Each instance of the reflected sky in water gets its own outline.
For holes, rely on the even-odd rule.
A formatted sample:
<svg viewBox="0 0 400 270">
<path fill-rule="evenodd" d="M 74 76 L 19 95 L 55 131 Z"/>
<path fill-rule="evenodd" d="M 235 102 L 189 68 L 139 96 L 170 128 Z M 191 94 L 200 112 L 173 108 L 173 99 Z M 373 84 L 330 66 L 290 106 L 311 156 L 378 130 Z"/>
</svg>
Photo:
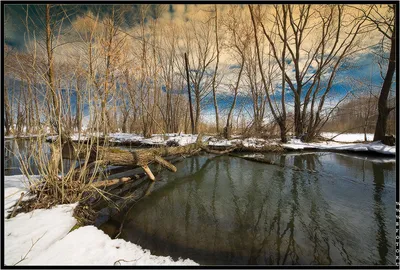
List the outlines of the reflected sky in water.
<svg viewBox="0 0 400 270">
<path fill-rule="evenodd" d="M 189 158 L 177 164 L 177 173 L 164 171 L 156 177 L 161 180 L 152 185 L 152 192 L 139 202 L 128 212 L 120 238 L 128 240 L 151 250 L 152 254 L 193 259 L 202 264 L 253 264 L 354 265 L 395 264 L 395 163 L 381 163 L 371 162 L 368 158 L 357 159 L 350 156 L 332 153 L 312 153 L 303 155 L 293 154 L 280 155 L 272 154 L 266 155 L 269 159 L 285 164 L 318 171 L 313 173 L 253 162 L 234 157 L 205 155 Z"/>
</svg>

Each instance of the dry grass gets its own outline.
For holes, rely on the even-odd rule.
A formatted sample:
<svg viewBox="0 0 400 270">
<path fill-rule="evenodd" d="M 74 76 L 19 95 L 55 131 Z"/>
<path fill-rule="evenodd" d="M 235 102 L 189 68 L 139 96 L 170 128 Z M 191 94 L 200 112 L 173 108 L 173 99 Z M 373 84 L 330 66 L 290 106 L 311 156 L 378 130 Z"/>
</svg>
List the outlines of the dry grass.
<svg viewBox="0 0 400 270">
<path fill-rule="evenodd" d="M 92 183 L 98 179 L 104 177 L 102 163 L 96 162 L 99 157 L 92 150 L 100 145 L 99 140 L 91 140 L 87 143 L 79 142 L 72 144 L 75 148 L 88 153 L 83 159 L 76 156 L 72 156 L 70 161 L 63 160 L 62 150 L 69 139 L 59 136 L 56 141 L 52 143 L 47 147 L 45 140 L 45 136 L 40 136 L 30 141 L 26 156 L 23 156 L 18 150 L 15 154 L 19 161 L 23 173 L 28 179 L 27 187 L 32 198 L 21 203 L 17 213 L 26 212 L 41 208 L 47 209 L 59 204 L 64 204 L 79 203 L 74 215 L 80 220 L 84 220 L 83 223 L 87 224 L 93 221 L 93 210 L 91 210 L 87 203 L 93 197 L 100 195 L 101 190 L 92 188 Z M 40 178 L 36 181 L 30 180 L 30 176 L 37 173 Z M 32 171 L 31 166 L 36 168 L 37 172 Z M 105 146 L 108 142 L 102 142 L 101 146 Z M 85 209 L 81 204 L 87 207 Z M 65 167 L 69 164 L 69 168 Z M 106 196 L 102 193 L 101 196 Z"/>
</svg>

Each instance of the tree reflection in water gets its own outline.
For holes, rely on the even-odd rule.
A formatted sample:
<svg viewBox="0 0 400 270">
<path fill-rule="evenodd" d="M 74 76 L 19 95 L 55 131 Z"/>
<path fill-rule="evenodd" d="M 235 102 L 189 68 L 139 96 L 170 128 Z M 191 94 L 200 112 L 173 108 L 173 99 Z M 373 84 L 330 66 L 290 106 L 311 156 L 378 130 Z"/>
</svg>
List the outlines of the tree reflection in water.
<svg viewBox="0 0 400 270">
<path fill-rule="evenodd" d="M 384 205 L 382 202 L 382 193 L 384 190 L 384 171 L 382 166 L 378 166 L 376 163 L 372 163 L 374 183 L 375 184 L 374 191 L 374 198 L 375 202 L 374 209 L 375 218 L 377 223 L 378 229 L 376 237 L 377 241 L 377 247 L 379 254 L 379 260 L 376 264 L 386 264 L 387 262 L 386 258 L 388 253 L 388 243 L 386 233 L 385 217 L 384 214 L 385 212 Z"/>
<path fill-rule="evenodd" d="M 347 181 L 344 175 L 338 173 L 332 177 L 329 170 L 334 171 L 336 164 L 325 165 L 330 154 L 319 153 L 303 155 L 282 155 L 278 157 L 280 164 L 294 165 L 301 169 L 317 171 L 316 173 L 290 170 L 276 166 L 256 163 L 238 158 L 223 156 L 199 156 L 190 158 L 179 164 L 177 173 L 163 172 L 159 175 L 167 181 L 161 181 L 151 195 L 137 204 L 129 214 L 130 220 L 125 224 L 122 238 L 129 240 L 151 250 L 152 254 L 193 259 L 202 264 L 315 264 L 319 265 L 340 264 L 389 264 L 394 262 L 387 255 L 393 252 L 387 240 L 386 211 L 385 200 L 381 198 L 384 190 L 382 168 L 379 164 L 374 167 L 374 189 L 360 190 L 355 181 Z M 337 208 L 344 200 L 352 212 L 358 212 L 358 202 L 355 197 L 346 195 L 346 189 L 362 195 L 367 200 L 373 197 L 375 202 L 373 219 L 365 218 L 364 223 L 368 223 L 368 228 L 376 228 L 379 254 L 373 252 L 368 236 L 370 232 L 353 220 L 347 220 L 343 216 L 344 210 Z M 352 170 L 358 170 L 363 167 L 356 166 Z M 368 198 L 368 191 L 372 196 Z"/>
</svg>

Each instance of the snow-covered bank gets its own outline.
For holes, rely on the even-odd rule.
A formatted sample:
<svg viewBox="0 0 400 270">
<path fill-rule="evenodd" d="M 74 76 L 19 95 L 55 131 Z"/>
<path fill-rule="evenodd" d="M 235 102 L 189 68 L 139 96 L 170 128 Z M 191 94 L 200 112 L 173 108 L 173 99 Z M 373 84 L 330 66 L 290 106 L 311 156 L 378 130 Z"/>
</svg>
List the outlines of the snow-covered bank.
<svg viewBox="0 0 400 270">
<path fill-rule="evenodd" d="M 4 223 L 5 228 L 5 265 L 21 265 L 30 264 L 31 261 L 39 256 L 45 251 L 52 248 L 52 245 L 60 240 L 67 235 L 71 228 L 75 225 L 76 221 L 72 216 L 75 205 L 59 205 L 51 209 L 38 209 L 28 213 L 20 213 L 15 217 L 10 219 L 6 219 Z M 60 253 L 58 257 L 63 257 Z"/>
<path fill-rule="evenodd" d="M 290 139 L 288 143 L 284 144 L 280 144 L 278 139 L 269 140 L 258 138 L 249 138 L 241 139 L 236 137 L 230 140 L 222 139 L 209 136 L 202 136 L 202 142 L 208 142 L 209 146 L 218 147 L 228 147 L 241 144 L 245 147 L 256 149 L 262 149 L 267 146 L 276 145 L 282 145 L 284 148 L 292 150 L 313 149 L 326 150 L 364 152 L 372 152 L 387 155 L 396 155 L 396 147 L 385 145 L 379 142 L 365 143 L 361 143 L 364 139 L 364 134 L 360 133 L 352 134 L 340 134 L 331 141 L 315 143 L 304 143 L 297 139 Z M 198 135 L 194 134 L 173 133 L 165 134 L 154 134 L 149 138 L 145 138 L 141 135 L 126 133 L 110 133 L 108 136 L 110 142 L 121 145 L 130 144 L 138 147 L 143 146 L 182 146 L 196 142 Z M 72 134 L 72 140 L 77 141 L 79 136 L 81 141 L 88 139 L 89 135 L 84 135 Z M 339 133 L 321 133 L 324 138 L 331 139 Z M 374 134 L 367 134 L 367 138 L 372 140 Z M 57 136 L 50 136 L 46 139 L 54 140 Z M 352 142 L 358 143 L 348 144 Z"/>
<path fill-rule="evenodd" d="M 70 231 L 76 223 L 73 213 L 76 203 L 67 205 L 59 205 L 50 209 L 38 209 L 28 213 L 21 213 L 13 218 L 4 220 L 5 239 L 5 265 L 112 265 L 116 264 L 127 265 L 198 265 L 190 259 L 180 259 L 176 261 L 169 257 L 151 255 L 150 251 L 130 242 L 120 239 L 113 240 L 102 231 L 93 226 L 86 226 Z M 5 217 L 12 210 L 15 203 L 19 198 L 21 192 L 26 192 L 25 184 L 27 179 L 21 175 L 16 176 L 5 176 L 4 183 L 4 197 Z"/>
<path fill-rule="evenodd" d="M 50 248 L 45 250 L 35 258 L 30 261 L 30 265 L 198 265 L 189 259 L 175 261 L 168 257 L 151 255 L 150 250 L 144 250 L 139 246 L 121 239 L 112 239 L 102 231 L 93 226 L 85 226 L 73 231 L 68 234 L 60 241 L 55 242 Z"/>
<path fill-rule="evenodd" d="M 178 146 L 182 146 L 193 143 L 197 140 L 197 135 L 177 133 L 158 134 L 154 134 L 149 138 L 145 138 L 141 135 L 128 133 L 111 133 L 107 135 L 109 142 L 113 143 L 117 145 L 120 144 L 120 145 L 131 144 L 137 146 L 164 146 L 169 145 Z M 71 136 L 72 141 L 86 141 L 92 136 L 97 136 L 95 135 L 88 135 L 82 134 L 80 135 L 76 133 Z M 46 139 L 48 141 L 55 141 L 57 138 L 57 136 L 47 136 Z M 211 137 L 209 136 L 203 136 L 202 140 L 205 141 Z M 102 134 L 99 135 L 102 136 Z"/>
<path fill-rule="evenodd" d="M 298 139 L 292 139 L 287 143 L 281 145 L 286 149 L 295 150 L 312 149 L 341 151 L 364 152 L 372 152 L 387 155 L 396 155 L 396 146 L 387 146 L 380 142 L 365 143 L 343 144 L 345 143 L 331 142 L 309 143 L 302 142 Z"/>
<path fill-rule="evenodd" d="M 13 207 L 20 197 L 22 191 L 26 193 L 28 184 L 27 185 L 27 180 L 25 176 L 21 175 L 15 175 L 13 176 L 6 176 L 3 184 L 4 190 L 4 199 L 5 197 L 4 206 L 4 217 L 5 217 L 13 210 L 12 206 Z M 28 196 L 24 196 L 23 200 L 25 200 L 29 197 Z"/>
<path fill-rule="evenodd" d="M 312 149 L 334 151 L 342 151 L 365 152 L 371 152 L 391 156 L 396 155 L 396 146 L 388 146 L 380 142 L 362 143 L 355 143 L 349 144 L 349 143 L 329 141 L 325 142 L 313 143 L 305 143 L 298 139 L 290 139 L 287 144 L 282 144 L 277 140 L 268 140 L 256 138 L 236 139 L 231 140 L 211 138 L 209 141 L 209 146 L 223 147 L 227 147 L 242 143 L 243 146 L 258 149 L 262 148 L 268 145 L 280 145 L 284 148 L 290 150 L 295 150 Z M 351 136 L 347 137 L 345 136 L 341 138 L 344 141 L 350 141 L 354 139 L 358 141 L 359 137 L 355 136 Z"/>
<path fill-rule="evenodd" d="M 154 134 L 149 138 L 145 138 L 141 135 L 125 133 L 110 133 L 108 136 L 110 142 L 117 143 L 129 144 L 130 143 L 139 145 L 158 146 L 165 146 L 169 145 L 174 146 L 182 146 L 190 144 L 195 143 L 198 135 L 194 134 L 172 133 L 162 134 Z M 208 140 L 211 136 L 203 136 L 202 139 L 203 142 Z"/>
<path fill-rule="evenodd" d="M 340 133 L 330 132 L 323 132 L 322 131 L 321 136 L 327 139 L 332 139 L 333 141 L 340 142 L 364 142 L 365 138 L 365 137 L 364 133 L 346 133 L 338 135 Z M 367 138 L 367 141 L 371 142 L 372 141 L 373 141 L 374 134 L 370 133 L 368 133 L 366 134 Z"/>
</svg>

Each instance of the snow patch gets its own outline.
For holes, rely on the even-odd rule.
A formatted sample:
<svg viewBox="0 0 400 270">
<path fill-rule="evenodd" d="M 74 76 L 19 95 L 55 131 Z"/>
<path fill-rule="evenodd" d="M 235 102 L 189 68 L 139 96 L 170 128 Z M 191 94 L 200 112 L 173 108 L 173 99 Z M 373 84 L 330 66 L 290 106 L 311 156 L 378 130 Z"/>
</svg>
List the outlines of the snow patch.
<svg viewBox="0 0 400 270">
<path fill-rule="evenodd" d="M 19 199 L 22 192 L 24 192 L 25 196 L 23 197 L 23 201 L 27 200 L 31 198 L 30 196 L 26 194 L 28 190 L 28 179 L 23 175 L 15 175 L 13 176 L 6 176 L 4 180 L 4 217 L 5 217 L 10 213 L 12 212 L 14 206 Z M 31 176 L 31 181 L 35 181 L 39 177 L 37 176 Z"/>
<path fill-rule="evenodd" d="M 210 138 L 209 145 L 212 146 L 222 146 L 220 147 L 224 146 L 224 147 L 228 146 L 232 146 L 234 141 L 233 140 L 221 139 L 212 138 L 211 140 Z"/>
<path fill-rule="evenodd" d="M 144 137 L 136 134 L 124 133 L 111 133 L 109 134 L 110 142 L 124 142 L 122 143 L 129 142 L 138 142 L 142 140 L 143 138 Z"/>
<path fill-rule="evenodd" d="M 341 150 L 359 152 L 374 152 L 382 154 L 391 155 L 396 155 L 396 146 L 387 146 L 380 142 L 364 143 L 347 144 L 343 143 L 333 142 L 309 143 L 302 142 L 298 139 L 292 139 L 286 144 L 282 144 L 283 147 L 287 149 L 292 149 L 296 150 L 305 149 L 309 149 L 332 150 Z"/>
<path fill-rule="evenodd" d="M 180 259 L 176 261 L 169 257 L 151 255 L 150 250 L 144 250 L 139 246 L 121 239 L 112 239 L 102 231 L 93 226 L 85 226 L 73 231 L 61 240 L 52 245 L 51 249 L 46 250 L 30 262 L 31 265 L 120 265 L 198 265 L 190 259 L 184 260 Z"/>
<path fill-rule="evenodd" d="M 76 220 L 72 216 L 73 210 L 76 205 L 74 203 L 69 205 L 60 205 L 50 209 L 38 209 L 28 213 L 20 213 L 14 218 L 5 220 L 4 224 L 5 228 L 5 264 L 10 265 L 14 265 L 17 263 L 20 265 L 30 264 L 30 261 L 35 258 L 48 249 L 54 243 L 65 236 L 75 224 Z M 63 257 L 62 252 L 58 256 Z"/>
<path fill-rule="evenodd" d="M 226 147 L 235 145 L 239 144 L 243 144 L 243 146 L 247 147 L 258 148 L 262 148 L 267 145 L 278 145 L 277 141 L 261 139 L 262 138 L 247 138 L 243 140 L 238 138 L 230 140 L 225 139 L 221 139 L 211 138 L 209 142 L 210 147 L 211 146 L 221 146 Z"/>
<path fill-rule="evenodd" d="M 327 139 L 330 139 L 334 137 L 333 141 L 342 142 L 363 142 L 365 138 L 364 135 L 364 133 L 346 133 L 338 135 L 338 133 L 332 132 L 323 132 L 322 131 L 321 136 Z M 371 133 L 367 133 L 367 141 L 372 141 L 374 136 L 375 135 Z"/>
</svg>

